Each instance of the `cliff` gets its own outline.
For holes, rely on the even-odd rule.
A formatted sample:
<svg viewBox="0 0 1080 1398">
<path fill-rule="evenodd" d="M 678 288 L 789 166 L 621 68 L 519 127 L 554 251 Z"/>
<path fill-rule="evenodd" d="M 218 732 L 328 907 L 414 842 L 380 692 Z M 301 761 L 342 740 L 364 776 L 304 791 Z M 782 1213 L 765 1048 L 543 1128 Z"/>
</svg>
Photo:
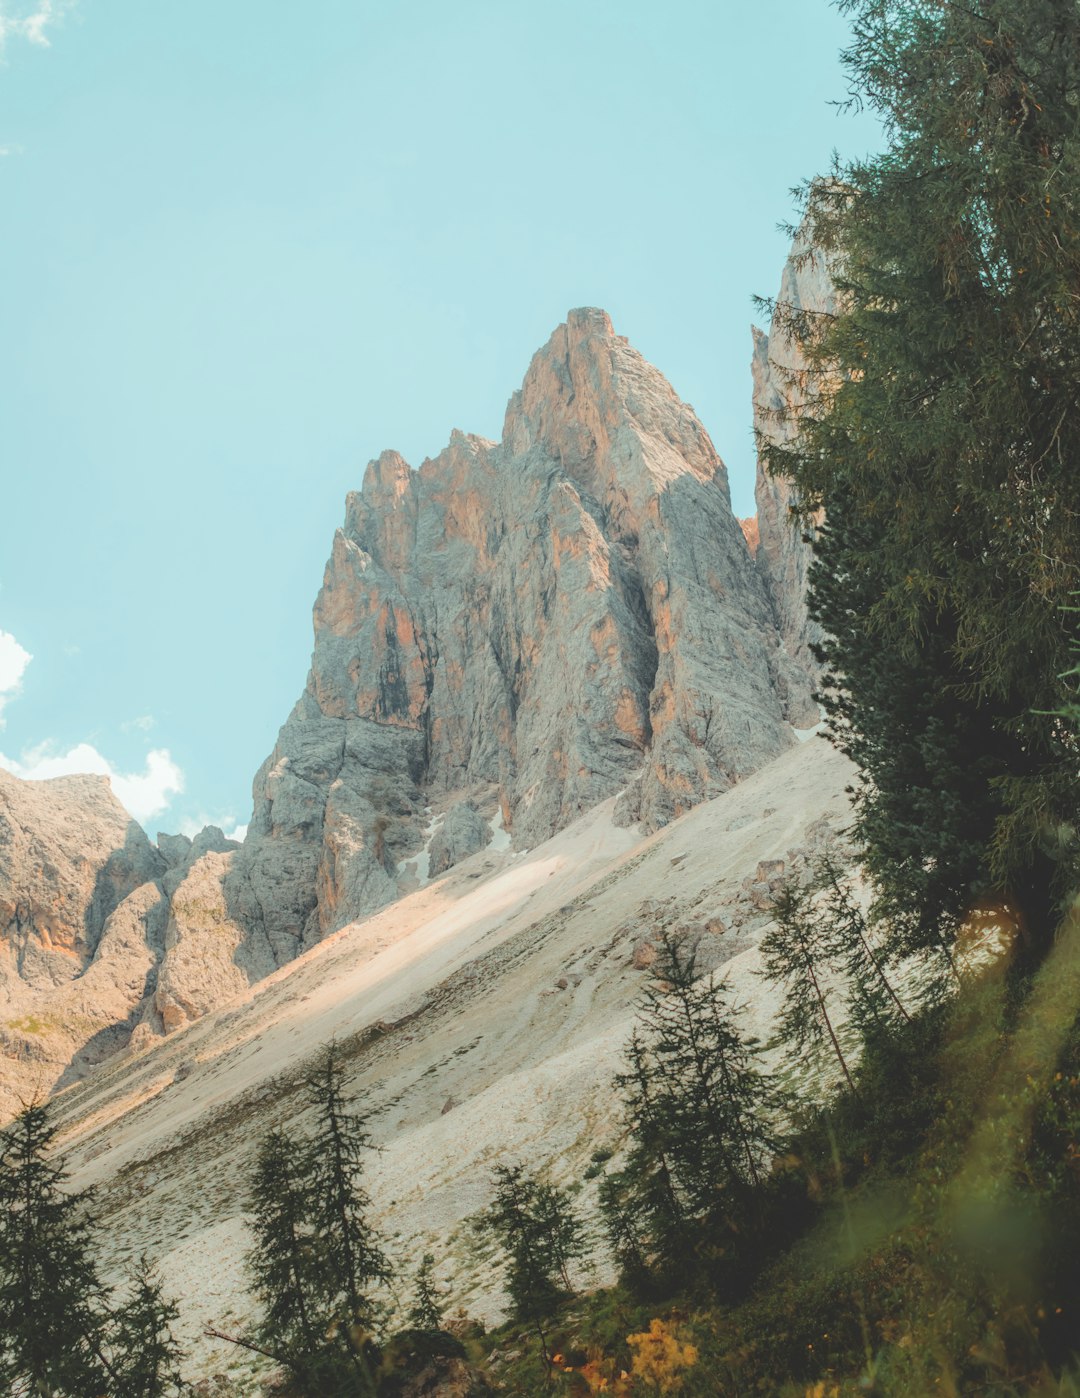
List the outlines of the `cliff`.
<svg viewBox="0 0 1080 1398">
<path fill-rule="evenodd" d="M 537 844 L 607 797 L 619 795 L 618 818 L 651 831 L 756 770 L 793 742 L 787 718 L 806 719 L 809 688 L 781 645 L 773 596 L 732 513 L 725 468 L 695 413 L 597 310 L 574 310 L 532 361 L 522 387 L 510 400 L 500 444 L 455 432 L 445 450 L 415 471 L 393 451 L 368 465 L 361 491 L 349 496 L 314 611 L 315 652 L 307 685 L 254 784 L 254 819 L 233 873 L 236 903 L 256 922 L 279 961 L 415 886 L 443 818 L 461 827 L 461 802 L 477 809 L 457 853 L 473 853 L 498 825 L 519 848 Z"/>
</svg>

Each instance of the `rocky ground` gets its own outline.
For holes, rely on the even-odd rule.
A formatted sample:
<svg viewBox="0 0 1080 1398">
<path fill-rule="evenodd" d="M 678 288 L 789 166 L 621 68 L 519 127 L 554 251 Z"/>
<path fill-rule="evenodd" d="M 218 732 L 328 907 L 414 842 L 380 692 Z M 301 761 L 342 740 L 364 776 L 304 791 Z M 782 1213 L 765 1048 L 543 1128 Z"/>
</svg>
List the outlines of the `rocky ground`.
<svg viewBox="0 0 1080 1398">
<path fill-rule="evenodd" d="M 369 1177 L 378 1219 L 405 1279 L 425 1249 L 435 1252 L 455 1304 L 490 1320 L 502 1311 L 499 1278 L 473 1244 L 467 1219 L 486 1203 L 490 1166 L 519 1157 L 569 1183 L 582 1182 L 594 1151 L 615 1144 L 617 1107 L 610 1085 L 660 929 L 685 928 L 699 940 L 703 964 L 722 968 L 746 1006 L 747 1029 L 767 1033 L 773 1004 L 756 971 L 756 943 L 767 924 L 770 887 L 846 821 L 850 766 L 824 742 L 814 739 L 790 750 L 755 775 L 649 837 L 613 822 L 614 797 L 545 843 L 524 855 L 493 845 L 392 906 L 342 930 L 222 1009 L 141 1051 L 125 1052 L 55 1099 L 64 1150 L 77 1186 L 95 1185 L 110 1273 L 144 1250 L 158 1263 L 181 1307 L 193 1378 L 226 1375 L 229 1393 L 255 1392 L 256 1376 L 244 1352 L 204 1339 L 203 1327 L 242 1328 L 251 1313 L 243 1276 L 245 1180 L 259 1136 L 273 1122 L 306 1129 L 297 1083 L 308 1058 L 332 1037 L 343 1045 L 356 1093 L 379 1110 Z M 586 1181 L 581 1201 L 591 1209 L 596 1184 Z"/>
</svg>

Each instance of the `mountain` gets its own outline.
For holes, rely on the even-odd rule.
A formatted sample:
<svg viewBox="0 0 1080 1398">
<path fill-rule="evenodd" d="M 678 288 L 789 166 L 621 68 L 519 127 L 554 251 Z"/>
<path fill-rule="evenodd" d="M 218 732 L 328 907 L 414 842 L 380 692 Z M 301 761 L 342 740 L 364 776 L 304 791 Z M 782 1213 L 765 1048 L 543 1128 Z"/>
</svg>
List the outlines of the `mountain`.
<svg viewBox="0 0 1080 1398">
<path fill-rule="evenodd" d="M 0 770 L 0 1112 L 5 1116 L 24 1102 L 76 1077 L 126 1043 L 145 998 L 147 983 L 163 950 L 167 909 L 158 883 L 166 862 L 112 794 L 108 778 L 86 775 L 26 783 Z"/>
<path fill-rule="evenodd" d="M 393 451 L 368 465 L 361 491 L 349 496 L 314 611 L 315 647 L 308 684 L 254 784 L 254 818 L 232 876 L 233 900 L 282 963 L 338 927 L 414 888 L 427 866 L 432 826 L 455 827 L 452 854 L 472 853 L 504 830 L 520 849 L 544 840 L 594 805 L 618 793 L 617 819 L 652 830 L 751 773 L 794 742 L 787 718 L 808 718 L 809 683 L 781 646 L 774 602 L 732 513 L 725 468 L 693 411 L 597 310 L 574 310 L 534 358 L 520 390 L 510 400 L 501 444 L 454 432 L 447 449 L 415 471 Z"/>
<path fill-rule="evenodd" d="M 203 863 L 238 847 L 211 827 L 195 840 L 164 837 L 156 848 L 113 796 L 108 779 L 91 774 L 25 782 L 0 770 L 0 1117 L 10 1115 L 21 1103 L 77 1080 L 120 1048 L 151 1036 L 156 1003 L 169 1004 L 169 986 L 181 980 L 188 1019 L 248 986 L 252 978 L 201 950 L 198 975 L 182 974 L 184 931 Z"/>
<path fill-rule="evenodd" d="M 416 469 L 387 451 L 367 467 L 361 489 L 348 497 L 314 609 L 314 650 L 307 685 L 253 783 L 254 810 L 242 849 L 211 828 L 193 841 L 162 835 L 154 848 L 96 778 L 27 784 L 3 775 L 0 842 L 0 958 L 0 1094 L 65 1084 L 117 1048 L 139 1049 L 239 996 L 334 932 L 439 878 L 473 855 L 533 849 L 606 801 L 616 826 L 647 836 L 750 776 L 796 744 L 793 728 L 816 722 L 807 659 L 802 554 L 784 538 L 782 485 L 759 482 L 760 542 L 755 559 L 731 507 L 725 468 L 695 413 L 597 309 L 573 310 L 535 357 L 508 407 L 500 444 L 454 432 L 445 450 Z M 759 399 L 775 391 L 759 346 Z"/>
</svg>

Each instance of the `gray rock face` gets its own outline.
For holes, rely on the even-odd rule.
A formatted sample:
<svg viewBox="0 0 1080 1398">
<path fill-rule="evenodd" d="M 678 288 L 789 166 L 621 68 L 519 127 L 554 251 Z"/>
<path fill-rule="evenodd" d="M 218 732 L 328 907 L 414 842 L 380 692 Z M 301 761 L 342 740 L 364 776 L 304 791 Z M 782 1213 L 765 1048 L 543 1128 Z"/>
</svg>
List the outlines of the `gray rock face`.
<svg viewBox="0 0 1080 1398">
<path fill-rule="evenodd" d="M 429 877 L 437 877 L 464 859 L 486 847 L 492 837 L 489 825 L 473 802 L 466 800 L 452 805 L 433 837 L 429 849 Z"/>
<path fill-rule="evenodd" d="M 426 804 L 496 788 L 505 826 L 519 845 L 535 845 L 599 801 L 620 793 L 619 818 L 654 829 L 759 767 L 793 741 L 787 722 L 793 695 L 800 720 L 806 708 L 779 640 L 773 599 L 731 510 L 725 468 L 693 411 L 597 310 L 579 310 L 554 332 L 509 403 L 501 444 L 455 432 L 443 453 L 414 471 L 393 451 L 370 463 L 361 490 L 349 496 L 314 612 L 315 646 L 308 684 L 254 784 L 254 818 L 232 871 L 232 903 L 251 919 L 279 961 L 398 895 L 397 868 L 422 846 Z"/>
<path fill-rule="evenodd" d="M 817 679 L 817 668 L 810 647 L 821 638 L 820 628 L 807 617 L 807 571 L 812 554 L 802 526 L 794 522 L 791 511 L 796 502 L 792 482 L 769 475 L 759 454 L 755 493 L 758 513 L 756 561 L 767 586 L 787 653 L 796 663 L 788 679 L 793 720 L 799 727 L 817 722 L 817 710 L 805 688 L 805 674 Z M 760 438 L 782 444 L 794 434 L 788 414 L 797 411 L 808 397 L 807 364 L 802 351 L 776 318 L 768 335 L 754 328 L 753 372 L 755 428 Z M 778 301 L 797 310 L 832 314 L 836 307 L 835 290 L 826 257 L 810 245 L 805 223 L 795 240 L 782 277 Z"/>
<path fill-rule="evenodd" d="M 0 770 L 0 1121 L 33 1096 L 74 1080 L 131 1041 L 133 1033 L 160 1033 L 217 1006 L 275 967 L 273 957 L 222 907 L 228 863 L 237 845 L 210 827 L 195 838 L 161 836 L 156 849 L 112 794 L 107 778 L 87 775 L 26 782 Z"/>
<path fill-rule="evenodd" d="M 19 983 L 32 987 L 55 986 L 83 973 L 97 952 L 108 920 L 131 892 L 164 872 L 164 859 L 113 796 L 107 778 L 87 775 L 64 777 L 42 782 L 23 782 L 0 769 L 0 985 Z"/>
<path fill-rule="evenodd" d="M 126 1042 L 160 953 L 164 926 L 160 884 L 166 861 L 114 798 L 107 779 L 88 775 L 26 783 L 0 770 L 0 1117 L 65 1076 L 77 1076 Z"/>
</svg>

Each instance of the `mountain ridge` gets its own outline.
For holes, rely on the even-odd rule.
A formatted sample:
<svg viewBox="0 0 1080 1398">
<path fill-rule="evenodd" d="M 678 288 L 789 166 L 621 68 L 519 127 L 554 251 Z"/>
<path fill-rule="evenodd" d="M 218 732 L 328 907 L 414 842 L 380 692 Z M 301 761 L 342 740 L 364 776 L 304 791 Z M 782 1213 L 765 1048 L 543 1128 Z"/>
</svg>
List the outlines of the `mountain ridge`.
<svg viewBox="0 0 1080 1398">
<path fill-rule="evenodd" d="M 8 838 L 20 821 L 0 815 L 0 942 L 0 1108 L 13 1110 L 31 1077 L 36 1092 L 73 1079 L 119 1048 L 138 1050 L 235 998 L 340 928 L 387 905 L 485 848 L 529 849 L 611 798 L 617 823 L 649 833 L 729 788 L 794 745 L 791 722 L 807 727 L 817 719 L 803 648 L 782 633 L 776 589 L 802 585 L 804 574 L 785 566 L 772 575 L 764 543 L 753 558 L 731 505 L 724 464 L 695 413 L 596 308 L 579 308 L 551 334 L 509 400 L 500 443 L 454 430 L 445 449 L 416 469 L 388 450 L 367 465 L 360 489 L 349 494 L 313 610 L 314 648 L 307 684 L 253 782 L 253 814 L 242 847 L 210 827 L 194 840 L 162 835 L 155 849 L 116 804 L 106 822 L 114 848 L 61 850 L 40 882 L 44 908 L 75 869 L 101 880 L 130 843 L 125 877 L 107 911 L 116 924 L 110 939 L 88 902 L 59 963 L 48 916 L 17 918 L 18 890 L 31 867 Z M 62 969 L 39 985 L 27 981 L 27 945 L 32 963 L 51 958 Z M 69 821 L 70 790 L 40 784 L 62 801 L 42 822 Z M 32 785 L 4 776 L 13 793 Z"/>
</svg>

